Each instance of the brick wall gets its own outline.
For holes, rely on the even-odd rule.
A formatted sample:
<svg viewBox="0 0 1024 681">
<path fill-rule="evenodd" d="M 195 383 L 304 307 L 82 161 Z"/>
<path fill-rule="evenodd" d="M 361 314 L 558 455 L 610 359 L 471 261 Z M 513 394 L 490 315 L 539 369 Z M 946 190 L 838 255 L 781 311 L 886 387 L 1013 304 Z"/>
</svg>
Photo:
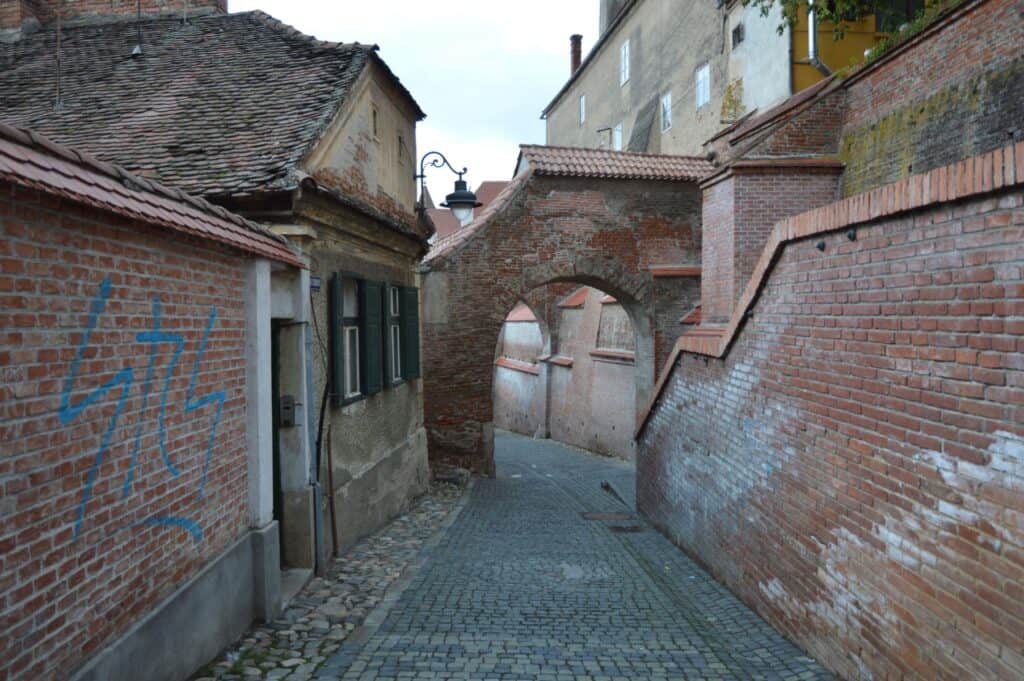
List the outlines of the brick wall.
<svg viewBox="0 0 1024 681">
<path fill-rule="evenodd" d="M 835 164 L 812 161 L 741 161 L 706 187 L 703 208 L 704 233 L 703 250 L 704 275 L 701 284 L 701 302 L 704 323 L 719 324 L 727 321 L 754 268 L 774 225 L 778 220 L 833 201 L 837 198 L 840 168 Z"/>
<path fill-rule="evenodd" d="M 840 230 L 785 244 L 773 267 L 768 256 L 757 267 L 771 268 L 752 312 L 720 361 L 683 351 L 638 442 L 638 497 L 643 512 L 767 619 L 844 678 L 1020 679 L 1024 671 L 1024 380 L 1024 195 L 1019 188 L 979 196 L 1013 177 L 1014 156 L 997 155 L 887 190 L 854 205 L 830 206 L 787 228 L 813 235 L 815 215 L 823 224 L 847 209 L 861 221 L 923 203 L 927 207 L 862 225 L 851 243 Z M 976 195 L 955 203 L 927 203 L 966 194 Z"/>
<path fill-rule="evenodd" d="M 843 122 L 840 155 L 847 165 L 843 194 L 849 196 L 892 181 L 995 149 L 1015 140 L 1024 139 L 1024 129 L 1021 125 L 1021 103 L 1024 99 L 1024 4 L 1019 0 L 990 0 L 969 3 L 949 21 L 940 24 L 911 44 L 851 80 L 846 87 L 846 112 Z"/>
<path fill-rule="evenodd" d="M 19 28 L 25 19 L 35 18 L 44 23 L 54 20 L 56 16 L 56 8 L 61 7 L 64 20 L 96 16 L 112 16 L 135 17 L 138 11 L 136 0 L 69 0 L 59 3 L 54 0 L 1 0 L 0 5 L 0 29 Z M 186 4 L 185 0 L 141 0 L 141 14 L 146 15 L 169 13 L 184 13 Z M 227 0 L 188 0 L 188 11 L 193 12 L 210 9 L 227 13 Z"/>
<path fill-rule="evenodd" d="M 167 238 L 165 233 L 0 183 L 0 491 L 0 679 L 62 679 L 112 639 L 121 634 L 238 538 L 247 528 L 247 472 L 245 443 L 244 260 L 235 254 Z"/>
<path fill-rule="evenodd" d="M 655 368 L 654 346 L 666 357 L 679 327 L 677 321 L 669 336 L 656 339 L 658 310 L 677 307 L 676 320 L 684 313 L 671 286 L 669 300 L 659 302 L 648 269 L 649 265 L 699 262 L 699 191 L 694 183 L 530 176 L 503 206 L 492 206 L 497 212 L 455 234 L 467 241 L 438 257 L 428 257 L 429 272 L 423 278 L 424 313 L 423 328 L 424 407 L 432 460 L 446 460 L 487 473 L 486 430 L 493 418 L 492 397 L 494 349 L 504 317 L 517 301 L 544 284 L 571 282 L 598 287 L 616 297 L 632 313 L 647 315 L 648 328 L 638 330 L 638 366 L 650 374 L 645 380 L 653 382 Z"/>
</svg>

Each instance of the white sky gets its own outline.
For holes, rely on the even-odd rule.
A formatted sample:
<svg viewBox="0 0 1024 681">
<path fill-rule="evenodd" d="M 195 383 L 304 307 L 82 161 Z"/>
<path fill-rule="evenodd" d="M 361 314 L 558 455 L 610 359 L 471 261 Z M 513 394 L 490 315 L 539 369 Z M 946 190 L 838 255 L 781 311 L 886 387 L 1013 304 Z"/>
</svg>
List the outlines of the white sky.
<svg viewBox="0 0 1024 681">
<path fill-rule="evenodd" d="M 514 169 L 519 143 L 544 143 L 544 123 L 538 116 L 569 76 L 569 35 L 582 33 L 584 57 L 597 36 L 598 0 L 355 0 L 229 0 L 230 12 L 260 9 L 305 33 L 324 40 L 379 44 L 381 56 L 412 94 L 428 117 L 417 126 L 417 154 L 438 149 L 458 168 L 467 167 L 470 189 L 485 180 L 509 179 Z M 436 203 L 451 191 L 455 177 L 446 170 L 428 170 L 428 184 Z"/>
</svg>

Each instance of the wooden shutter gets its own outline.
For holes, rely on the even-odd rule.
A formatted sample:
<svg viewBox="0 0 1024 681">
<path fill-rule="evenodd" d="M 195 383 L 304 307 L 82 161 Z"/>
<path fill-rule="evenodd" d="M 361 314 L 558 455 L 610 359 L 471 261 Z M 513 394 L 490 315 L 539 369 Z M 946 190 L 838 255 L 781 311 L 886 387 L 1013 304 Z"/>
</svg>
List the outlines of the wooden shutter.
<svg viewBox="0 0 1024 681">
<path fill-rule="evenodd" d="M 334 273 L 331 277 L 330 282 L 328 304 L 328 323 L 329 357 L 328 377 L 329 387 L 332 403 L 336 406 L 341 402 L 344 396 L 344 370 L 345 364 L 343 330 L 343 311 L 342 278 L 340 274 Z"/>
<path fill-rule="evenodd" d="M 385 285 L 382 298 L 383 320 L 384 325 L 383 332 L 384 372 L 386 386 L 391 386 L 396 380 L 392 370 L 393 366 L 392 356 L 393 350 L 391 343 L 391 328 L 392 318 L 390 314 L 390 287 Z"/>
<path fill-rule="evenodd" d="M 383 389 L 383 292 L 384 286 L 380 282 L 362 281 L 360 288 L 360 316 L 362 365 L 361 369 L 362 379 L 361 391 L 366 395 L 378 394 Z"/>
<path fill-rule="evenodd" d="M 401 337 L 403 368 L 404 378 L 411 379 L 419 378 L 421 374 L 420 363 L 420 344 L 419 321 L 418 288 L 406 287 L 401 289 Z"/>
</svg>

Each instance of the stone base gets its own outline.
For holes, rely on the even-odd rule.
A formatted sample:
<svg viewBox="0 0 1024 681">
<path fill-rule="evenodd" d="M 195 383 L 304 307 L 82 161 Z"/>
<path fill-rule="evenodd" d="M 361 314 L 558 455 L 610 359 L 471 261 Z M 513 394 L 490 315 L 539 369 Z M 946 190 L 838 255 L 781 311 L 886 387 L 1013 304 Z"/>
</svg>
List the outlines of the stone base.
<svg viewBox="0 0 1024 681">
<path fill-rule="evenodd" d="M 174 681 L 186 679 L 244 633 L 254 620 L 269 621 L 280 612 L 280 562 L 277 524 L 273 522 L 264 527 L 249 532 L 121 637 L 95 656 L 72 677 L 72 681 Z"/>
</svg>

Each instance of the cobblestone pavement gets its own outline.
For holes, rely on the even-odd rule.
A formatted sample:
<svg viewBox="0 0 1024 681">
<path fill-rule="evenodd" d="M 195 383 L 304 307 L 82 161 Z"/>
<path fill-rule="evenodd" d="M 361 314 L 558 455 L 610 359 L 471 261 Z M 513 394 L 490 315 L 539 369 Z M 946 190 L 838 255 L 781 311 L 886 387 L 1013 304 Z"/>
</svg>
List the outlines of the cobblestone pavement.
<svg viewBox="0 0 1024 681">
<path fill-rule="evenodd" d="M 619 679 L 823 679 L 832 678 L 632 512 L 633 469 L 626 464 L 581 453 L 549 441 L 537 441 L 502 433 L 497 436 L 498 477 L 476 481 L 456 521 L 420 557 L 420 564 L 401 587 L 390 590 L 384 603 L 313 674 L 315 679 L 520 679 L 592 681 Z"/>
<path fill-rule="evenodd" d="M 333 561 L 326 578 L 313 578 L 275 622 L 253 628 L 240 642 L 227 650 L 193 677 L 195 681 L 246 681 L 260 679 L 299 681 L 310 679 L 318 667 L 367 619 L 384 600 L 387 589 L 398 580 L 448 518 L 464 491 L 452 485 L 435 484 L 427 494 L 406 514 L 372 536 L 360 542 L 343 557 Z"/>
</svg>

